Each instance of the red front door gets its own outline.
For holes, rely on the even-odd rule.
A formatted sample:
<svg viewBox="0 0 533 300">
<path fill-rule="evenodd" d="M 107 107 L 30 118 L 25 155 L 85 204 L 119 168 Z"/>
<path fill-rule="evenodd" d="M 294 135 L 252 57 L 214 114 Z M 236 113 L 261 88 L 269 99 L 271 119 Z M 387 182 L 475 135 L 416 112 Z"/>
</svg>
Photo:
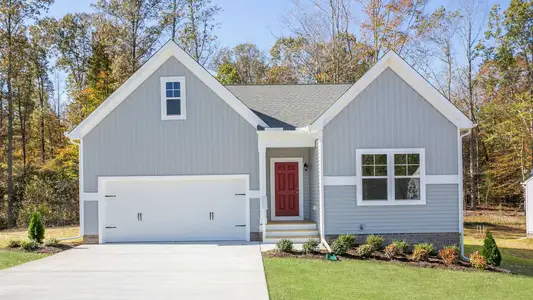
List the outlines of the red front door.
<svg viewBox="0 0 533 300">
<path fill-rule="evenodd" d="M 299 216 L 299 181 L 298 162 L 277 162 L 274 164 L 275 170 L 275 216 Z"/>
</svg>

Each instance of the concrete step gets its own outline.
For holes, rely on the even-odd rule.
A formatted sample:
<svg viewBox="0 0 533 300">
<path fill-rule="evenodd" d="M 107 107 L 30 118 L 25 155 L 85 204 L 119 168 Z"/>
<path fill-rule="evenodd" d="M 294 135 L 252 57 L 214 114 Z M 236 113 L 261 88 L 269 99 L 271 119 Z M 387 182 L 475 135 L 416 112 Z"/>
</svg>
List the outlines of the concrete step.
<svg viewBox="0 0 533 300">
<path fill-rule="evenodd" d="M 304 243 L 308 241 L 311 238 L 316 240 L 319 241 L 319 239 L 318 237 L 300 236 L 293 236 L 289 238 L 285 237 L 276 237 L 272 236 L 274 237 L 268 237 L 262 242 L 265 244 L 274 244 L 283 239 L 288 239 L 292 241 L 294 243 Z"/>
<path fill-rule="evenodd" d="M 267 229 L 266 234 L 266 238 L 273 237 L 286 237 L 301 236 L 318 237 L 319 235 L 319 231 L 315 229 L 310 229 L 292 230 L 294 229 L 286 230 L 287 229 L 281 230 L 271 230 Z"/>
<path fill-rule="evenodd" d="M 317 230 L 318 228 L 316 223 L 310 222 L 269 222 L 266 226 L 266 231 L 273 230 L 271 231 L 278 230 Z"/>
</svg>

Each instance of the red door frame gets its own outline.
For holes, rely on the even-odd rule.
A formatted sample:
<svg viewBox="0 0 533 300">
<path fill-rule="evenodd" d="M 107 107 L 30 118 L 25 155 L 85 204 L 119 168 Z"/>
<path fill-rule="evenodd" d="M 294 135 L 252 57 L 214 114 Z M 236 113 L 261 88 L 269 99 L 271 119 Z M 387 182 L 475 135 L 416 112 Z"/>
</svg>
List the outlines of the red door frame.
<svg viewBox="0 0 533 300">
<path fill-rule="evenodd" d="M 273 220 L 303 220 L 303 213 L 301 205 L 302 188 L 301 183 L 303 179 L 303 174 L 302 170 L 303 158 L 271 158 L 271 197 L 273 201 L 271 201 L 271 207 L 272 211 L 271 216 Z M 285 170 L 279 170 L 278 168 L 285 166 Z M 283 180 L 284 188 L 281 184 L 279 180 Z"/>
</svg>

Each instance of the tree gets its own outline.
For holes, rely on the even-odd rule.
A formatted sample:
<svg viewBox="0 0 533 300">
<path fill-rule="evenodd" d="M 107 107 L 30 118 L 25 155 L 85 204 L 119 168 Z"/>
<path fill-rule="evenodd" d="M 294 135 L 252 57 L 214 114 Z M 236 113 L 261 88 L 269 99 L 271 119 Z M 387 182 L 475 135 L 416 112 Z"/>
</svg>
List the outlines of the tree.
<svg viewBox="0 0 533 300">
<path fill-rule="evenodd" d="M 109 20 L 115 30 L 115 44 L 116 64 L 117 80 L 121 82 L 125 81 L 130 76 L 150 57 L 159 38 L 165 26 L 161 21 L 162 0 L 100 0 L 94 6 L 102 15 L 102 17 Z"/>
<path fill-rule="evenodd" d="M 211 4 L 211 0 L 186 0 L 183 18 L 183 25 L 179 33 L 179 37 L 176 42 L 197 62 L 204 67 L 217 49 L 215 43 L 217 38 L 214 34 L 214 29 L 219 25 L 215 20 L 216 15 L 222 10 L 219 6 Z"/>
<path fill-rule="evenodd" d="M 256 44 L 247 43 L 243 44 L 239 44 L 232 49 L 222 49 L 215 58 L 213 62 L 213 66 L 217 71 L 217 79 L 226 84 L 254 84 L 263 82 L 266 74 L 267 64 L 265 54 L 254 45 Z"/>
<path fill-rule="evenodd" d="M 13 120 L 14 116 L 13 109 L 13 65 L 15 58 L 14 53 L 14 49 L 25 29 L 25 22 L 31 19 L 37 18 L 42 11 L 47 9 L 52 0 L 0 0 L 0 30 L 1 38 L 4 42 L 1 51 L 3 59 L 7 61 L 6 81 L 7 85 L 8 119 L 7 174 L 7 195 L 8 209 L 7 213 L 8 217 L 8 227 L 14 227 L 13 202 Z"/>
</svg>

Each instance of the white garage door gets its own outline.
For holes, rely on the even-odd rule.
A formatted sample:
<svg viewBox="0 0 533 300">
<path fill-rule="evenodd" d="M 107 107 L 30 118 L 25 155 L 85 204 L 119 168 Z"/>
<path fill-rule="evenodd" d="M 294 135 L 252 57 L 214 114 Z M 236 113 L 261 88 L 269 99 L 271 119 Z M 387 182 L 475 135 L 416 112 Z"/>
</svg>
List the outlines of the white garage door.
<svg viewBox="0 0 533 300">
<path fill-rule="evenodd" d="M 246 188 L 246 183 L 244 179 L 203 177 L 185 178 L 167 177 L 148 179 L 137 179 L 133 177 L 125 179 L 109 179 L 104 181 L 103 188 L 105 195 L 104 206 L 100 210 L 103 214 L 102 242 L 145 242 L 200 241 L 233 240 L 246 240 L 246 199 L 244 195 Z"/>
</svg>

